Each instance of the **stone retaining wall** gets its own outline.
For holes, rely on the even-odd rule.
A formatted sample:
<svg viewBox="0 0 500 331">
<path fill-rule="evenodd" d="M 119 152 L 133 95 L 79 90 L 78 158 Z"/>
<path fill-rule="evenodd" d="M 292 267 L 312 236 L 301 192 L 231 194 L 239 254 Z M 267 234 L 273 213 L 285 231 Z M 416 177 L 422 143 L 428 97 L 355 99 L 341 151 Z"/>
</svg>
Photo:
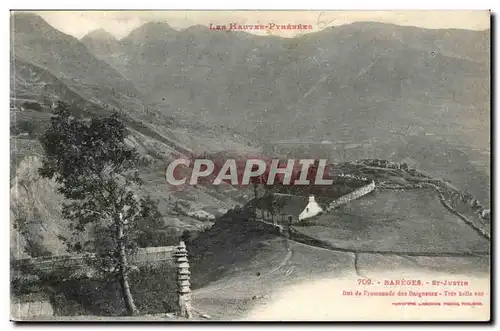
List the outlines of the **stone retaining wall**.
<svg viewBox="0 0 500 331">
<path fill-rule="evenodd" d="M 375 189 L 375 183 L 373 180 L 370 184 L 366 185 L 355 190 L 337 199 L 333 202 L 326 208 L 326 212 L 328 212 L 341 205 L 349 202 L 355 199 L 357 199 L 371 192 Z"/>
</svg>

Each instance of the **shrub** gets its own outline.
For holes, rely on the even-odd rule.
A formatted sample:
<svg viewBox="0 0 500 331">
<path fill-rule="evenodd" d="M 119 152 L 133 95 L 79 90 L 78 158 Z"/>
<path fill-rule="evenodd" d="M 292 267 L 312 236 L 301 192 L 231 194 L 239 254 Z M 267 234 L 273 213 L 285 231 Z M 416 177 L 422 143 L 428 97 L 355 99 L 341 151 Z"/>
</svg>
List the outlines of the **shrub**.
<svg viewBox="0 0 500 331">
<path fill-rule="evenodd" d="M 138 239 L 138 247 L 153 247 L 168 246 L 177 245 L 180 240 L 180 236 L 175 234 L 171 231 L 165 230 L 157 230 L 153 232 L 145 232 L 141 234 Z"/>
<path fill-rule="evenodd" d="M 27 101 L 21 104 L 25 109 L 29 109 L 37 111 L 42 111 L 43 109 L 42 105 L 40 103 L 32 101 Z"/>
<path fill-rule="evenodd" d="M 11 280 L 11 290 L 14 295 L 19 296 L 25 294 L 35 293 L 41 291 L 40 283 L 40 279 L 38 276 L 31 274 L 17 273 L 13 273 Z"/>
<path fill-rule="evenodd" d="M 11 127 L 12 132 L 13 134 L 28 133 L 29 136 L 31 136 L 36 132 L 37 128 L 35 124 L 31 121 L 25 120 L 20 120 L 22 121 L 17 121 L 17 122 L 14 128 Z"/>
</svg>

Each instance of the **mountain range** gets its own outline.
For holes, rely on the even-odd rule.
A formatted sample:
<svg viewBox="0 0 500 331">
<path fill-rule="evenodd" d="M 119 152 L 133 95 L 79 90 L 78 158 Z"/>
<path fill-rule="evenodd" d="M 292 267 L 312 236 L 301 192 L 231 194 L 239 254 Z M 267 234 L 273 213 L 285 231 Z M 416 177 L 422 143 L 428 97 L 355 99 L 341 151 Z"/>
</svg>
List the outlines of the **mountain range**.
<svg viewBox="0 0 500 331">
<path fill-rule="evenodd" d="M 81 116 L 102 115 L 119 110 L 131 131 L 129 142 L 152 161 L 152 166 L 142 171 L 147 184 L 144 189 L 160 202 L 166 225 L 178 229 L 203 226 L 201 221 L 170 213 L 176 200 L 187 201 L 191 210 L 229 208 L 238 203 L 233 195 L 199 186 L 183 193 L 171 193 L 164 179 L 165 164 L 174 157 L 192 154 L 236 151 L 240 153 L 274 151 L 287 156 L 304 147 L 313 158 L 322 149 L 327 148 L 333 161 L 344 161 L 369 151 L 373 157 L 408 162 L 469 192 L 485 203 L 489 203 L 490 85 L 489 70 L 490 32 L 452 29 L 433 30 L 370 22 L 360 22 L 331 28 L 294 38 L 254 35 L 242 32 L 214 32 L 203 26 L 194 26 L 178 31 L 163 22 L 148 22 L 120 40 L 102 29 L 91 32 L 80 40 L 55 29 L 36 14 L 16 13 L 11 16 L 11 82 L 12 208 L 17 215 L 21 209 L 32 221 L 41 222 L 46 231 L 44 241 L 53 243 L 55 232 L 64 233 L 56 204 L 60 201 L 51 184 L 41 180 L 32 170 L 37 167 L 40 149 L 36 139 L 50 119 L 50 106 L 54 100 L 67 101 L 81 108 Z M 29 109 L 27 102 L 39 103 L 40 109 Z M 326 145 L 304 145 L 304 142 L 330 142 Z M 43 201 L 36 196 L 41 192 L 45 195 Z M 347 146 L 347 154 L 337 146 Z M 290 143 L 282 146 L 276 141 L 285 141 Z M 51 247 L 52 252 L 64 249 Z"/>
<path fill-rule="evenodd" d="M 279 38 L 275 36 L 260 36 L 232 31 L 214 32 L 203 26 L 193 26 L 177 32 L 164 21 L 144 24 L 119 41 L 120 47 L 116 52 L 103 54 L 84 38 L 89 49 L 116 68 L 151 100 L 177 118 L 186 118 L 209 125 L 225 125 L 266 147 L 275 147 L 274 141 L 295 141 L 299 145 L 306 141 L 361 144 L 369 147 L 377 158 L 390 158 L 386 150 L 396 151 L 397 161 L 407 158 L 422 170 L 435 171 L 435 164 L 447 164 L 447 172 L 457 174 L 448 178 L 464 189 L 479 183 L 482 187 L 489 180 L 480 173 L 489 174 L 490 115 L 489 30 L 477 31 L 454 29 L 426 29 L 373 22 L 359 22 L 331 28 L 294 38 Z M 420 157 L 420 153 L 431 146 L 444 151 L 430 157 Z M 334 152 L 333 160 L 344 161 L 340 152 Z M 488 192 L 478 193 L 480 199 L 488 199 Z M 481 191 L 480 187 L 472 187 L 473 192 Z M 480 170 L 470 174 L 472 167 Z M 309 146 L 313 155 L 316 147 Z M 470 159 L 455 156 L 464 154 Z M 460 170 L 467 169 L 468 176 Z"/>
<path fill-rule="evenodd" d="M 489 35 L 487 31 L 446 30 L 429 30 L 369 22 L 354 23 L 291 39 L 252 35 L 240 32 L 212 32 L 203 26 L 193 26 L 181 31 L 174 30 L 167 23 L 155 22 L 140 27 L 121 40 L 92 37 L 92 33 L 82 39 L 89 49 L 109 63 L 133 82 L 137 89 L 175 114 L 198 118 L 200 122 L 228 125 L 245 134 L 259 137 L 264 142 L 276 139 L 292 139 L 365 140 L 371 137 L 386 139 L 410 126 L 417 126 L 420 130 L 467 144 L 472 139 L 479 148 L 486 148 L 489 144 L 488 128 L 484 129 L 489 117 Z M 114 52 L 102 52 L 102 46 L 94 47 L 97 39 L 109 45 Z M 343 130 L 346 124 L 353 129 Z"/>
</svg>

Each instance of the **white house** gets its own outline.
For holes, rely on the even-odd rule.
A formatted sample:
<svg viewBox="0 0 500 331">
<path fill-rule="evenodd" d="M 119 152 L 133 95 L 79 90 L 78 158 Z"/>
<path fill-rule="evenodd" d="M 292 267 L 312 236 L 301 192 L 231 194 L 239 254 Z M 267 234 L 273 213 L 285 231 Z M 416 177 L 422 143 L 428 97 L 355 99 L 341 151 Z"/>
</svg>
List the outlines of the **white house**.
<svg viewBox="0 0 500 331">
<path fill-rule="evenodd" d="M 299 215 L 298 217 L 299 221 L 305 219 L 315 216 L 322 212 L 323 210 L 320 205 L 316 202 L 314 195 L 310 195 L 309 198 L 308 203 L 304 209 Z"/>
<path fill-rule="evenodd" d="M 288 223 L 288 222 L 295 223 L 319 214 L 324 210 L 316 201 L 314 196 L 305 197 L 301 196 L 276 194 L 274 197 L 274 204 L 279 207 L 275 210 L 275 214 L 271 215 L 267 209 L 266 211 L 265 204 L 262 200 L 257 203 L 256 216 L 259 218 L 269 222 L 273 222 Z"/>
</svg>

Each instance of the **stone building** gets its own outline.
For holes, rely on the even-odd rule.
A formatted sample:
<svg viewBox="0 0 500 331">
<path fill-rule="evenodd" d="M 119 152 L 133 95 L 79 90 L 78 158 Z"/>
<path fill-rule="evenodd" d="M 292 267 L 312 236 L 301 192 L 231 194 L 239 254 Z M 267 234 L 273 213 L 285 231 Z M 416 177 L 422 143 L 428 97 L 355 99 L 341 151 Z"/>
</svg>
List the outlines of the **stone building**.
<svg viewBox="0 0 500 331">
<path fill-rule="evenodd" d="M 314 194 L 307 197 L 291 195 L 277 194 L 273 198 L 273 213 L 270 212 L 269 205 L 266 209 L 266 202 L 260 200 L 256 209 L 256 217 L 265 221 L 284 224 L 289 222 L 294 223 L 304 220 L 317 215 L 325 210 L 315 199 Z"/>
</svg>

